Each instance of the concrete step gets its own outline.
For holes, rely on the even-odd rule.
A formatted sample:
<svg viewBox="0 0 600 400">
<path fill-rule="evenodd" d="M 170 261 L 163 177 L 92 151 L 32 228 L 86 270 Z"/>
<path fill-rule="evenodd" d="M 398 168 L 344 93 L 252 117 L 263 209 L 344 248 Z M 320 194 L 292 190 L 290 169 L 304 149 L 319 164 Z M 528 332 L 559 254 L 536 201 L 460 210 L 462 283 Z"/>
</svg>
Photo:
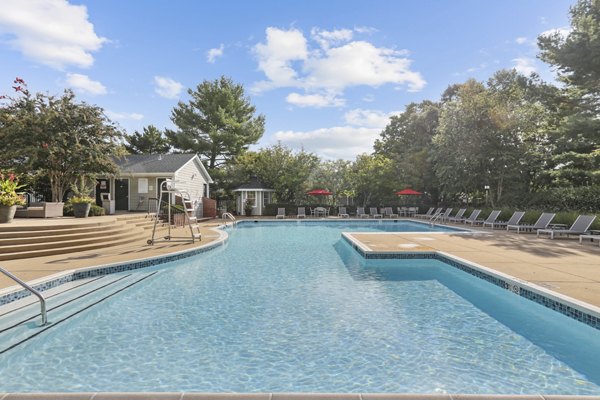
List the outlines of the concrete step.
<svg viewBox="0 0 600 400">
<path fill-rule="evenodd" d="M 14 246 L 30 244 L 59 242 L 74 241 L 92 238 L 98 238 L 104 236 L 115 235 L 133 230 L 131 226 L 118 224 L 116 225 L 98 228 L 90 228 L 83 230 L 76 230 L 44 231 L 37 231 L 37 235 L 32 235 L 16 237 L 10 237 L 0 236 L 0 248 L 8 246 Z"/>
<path fill-rule="evenodd" d="M 49 223 L 45 224 L 43 219 L 40 219 L 40 223 L 33 225 L 13 225 L 3 224 L 0 228 L 0 233 L 33 231 L 56 230 L 86 228 L 94 228 L 114 224 L 118 221 L 113 219 L 109 220 L 105 220 L 79 223 L 71 223 L 67 221 L 58 223 Z M 89 219 L 93 221 L 93 218 Z"/>
<path fill-rule="evenodd" d="M 117 226 L 123 225 L 114 221 L 110 223 L 86 227 L 78 227 L 80 225 L 64 227 L 59 227 L 56 229 L 47 229 L 29 230 L 5 232 L 0 232 L 0 240 L 3 239 L 26 238 L 44 236 L 49 236 L 80 233 L 83 234 L 90 232 L 98 232 L 99 230 L 110 229 Z"/>
<path fill-rule="evenodd" d="M 8 254 L 27 253 L 42 250 L 60 251 L 62 249 L 84 246 L 109 242 L 119 239 L 121 242 L 125 239 L 132 238 L 134 231 L 131 229 L 126 229 L 117 232 L 113 232 L 109 235 L 97 235 L 80 239 L 73 239 L 61 241 L 49 242 L 40 241 L 33 243 L 13 245 L 11 246 L 0 246 L 0 259 L 4 259 L 1 257 Z M 17 257 L 20 258 L 30 258 L 28 257 Z M 135 240 L 139 239 L 135 236 Z M 60 253 L 52 253 L 56 255 Z"/>
</svg>

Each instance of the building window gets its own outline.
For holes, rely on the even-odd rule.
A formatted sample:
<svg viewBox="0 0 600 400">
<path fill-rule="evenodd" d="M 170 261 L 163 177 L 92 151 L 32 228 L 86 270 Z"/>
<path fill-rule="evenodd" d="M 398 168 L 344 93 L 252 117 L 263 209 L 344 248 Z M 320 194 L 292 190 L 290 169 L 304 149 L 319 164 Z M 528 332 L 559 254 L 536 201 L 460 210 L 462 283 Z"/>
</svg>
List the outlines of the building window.
<svg viewBox="0 0 600 400">
<path fill-rule="evenodd" d="M 271 203 L 271 193 L 269 192 L 264 192 L 263 195 L 263 207 Z"/>
<path fill-rule="evenodd" d="M 208 197 L 208 184 L 204 183 L 206 184 L 203 184 L 203 197 Z"/>
</svg>

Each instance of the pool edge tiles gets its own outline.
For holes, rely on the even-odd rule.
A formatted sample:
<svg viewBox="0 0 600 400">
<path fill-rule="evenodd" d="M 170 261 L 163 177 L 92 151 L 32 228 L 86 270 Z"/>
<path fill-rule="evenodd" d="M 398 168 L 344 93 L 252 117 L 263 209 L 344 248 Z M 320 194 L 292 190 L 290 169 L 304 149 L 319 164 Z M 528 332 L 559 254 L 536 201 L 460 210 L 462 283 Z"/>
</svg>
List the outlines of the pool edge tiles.
<svg viewBox="0 0 600 400">
<path fill-rule="evenodd" d="M 172 253 L 137 259 L 96 266 L 92 266 L 69 270 L 48 276 L 40 278 L 28 283 L 33 288 L 43 293 L 44 291 L 61 285 L 73 281 L 105 275 L 134 270 L 158 265 L 191 257 L 224 245 L 228 238 L 228 234 L 222 229 L 218 229 L 219 238 L 205 245 Z M 13 286 L 0 290 L 0 307 L 14 301 L 22 299 L 32 295 L 28 290 L 24 289 L 14 284 Z M 224 228 L 224 225 L 218 228 Z"/>
<path fill-rule="evenodd" d="M 350 233 L 342 232 L 342 238 L 358 253 L 365 259 L 435 259 L 443 262 L 448 265 L 461 270 L 471 275 L 495 285 L 512 293 L 583 323 L 600 331 L 600 308 L 584 302 L 512 276 L 438 250 L 422 251 L 401 250 L 393 251 L 383 251 L 373 250 L 356 238 Z"/>
</svg>

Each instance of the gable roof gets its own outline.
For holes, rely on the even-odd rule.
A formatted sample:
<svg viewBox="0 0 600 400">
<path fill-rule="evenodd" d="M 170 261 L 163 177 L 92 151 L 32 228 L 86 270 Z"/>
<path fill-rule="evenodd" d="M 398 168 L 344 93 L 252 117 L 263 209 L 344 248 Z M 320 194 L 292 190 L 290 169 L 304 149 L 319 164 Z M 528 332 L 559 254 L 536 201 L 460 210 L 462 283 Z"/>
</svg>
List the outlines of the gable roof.
<svg viewBox="0 0 600 400">
<path fill-rule="evenodd" d="M 274 191 L 273 189 L 267 188 L 256 176 L 252 176 L 250 181 L 246 183 L 241 185 L 237 188 L 232 191 L 246 191 L 259 190 L 266 191 Z"/>
<path fill-rule="evenodd" d="M 196 156 L 196 154 L 135 154 L 133 155 L 127 155 L 116 158 L 115 161 L 121 172 L 128 173 L 174 173 Z"/>
<path fill-rule="evenodd" d="M 143 175 L 146 174 L 174 174 L 190 162 L 194 162 L 204 177 L 207 183 L 214 183 L 199 157 L 195 154 L 185 153 L 187 154 L 143 154 L 125 155 L 114 159 L 121 174 Z"/>
</svg>

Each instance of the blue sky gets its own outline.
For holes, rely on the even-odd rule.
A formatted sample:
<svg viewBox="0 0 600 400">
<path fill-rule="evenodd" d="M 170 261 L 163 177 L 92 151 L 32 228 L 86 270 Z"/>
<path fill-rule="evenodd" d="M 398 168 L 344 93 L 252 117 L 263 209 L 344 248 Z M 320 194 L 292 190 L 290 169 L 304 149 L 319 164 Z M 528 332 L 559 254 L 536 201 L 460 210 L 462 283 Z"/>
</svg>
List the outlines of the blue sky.
<svg viewBox="0 0 600 400">
<path fill-rule="evenodd" d="M 266 116 L 266 132 L 257 147 L 269 146 L 279 141 L 291 148 L 308 150 L 328 159 L 354 159 L 357 154 L 371 151 L 374 142 L 392 114 L 403 110 L 406 104 L 427 99 L 436 100 L 448 85 L 472 78 L 486 80 L 495 70 L 512 67 L 526 74 L 537 72 L 547 81 L 555 77 L 548 66 L 537 60 L 536 37 L 543 32 L 569 28 L 568 9 L 576 1 L 556 0 L 481 0 L 297 1 L 143 1 L 107 0 L 85 1 L 46 0 L 0 0 L 0 94 L 12 94 L 11 84 L 16 75 L 26 80 L 31 90 L 57 94 L 71 87 L 81 100 L 102 106 L 109 117 L 130 133 L 152 123 L 159 128 L 173 127 L 169 115 L 179 100 L 188 101 L 187 89 L 224 75 L 243 85 L 257 111 Z"/>
</svg>

